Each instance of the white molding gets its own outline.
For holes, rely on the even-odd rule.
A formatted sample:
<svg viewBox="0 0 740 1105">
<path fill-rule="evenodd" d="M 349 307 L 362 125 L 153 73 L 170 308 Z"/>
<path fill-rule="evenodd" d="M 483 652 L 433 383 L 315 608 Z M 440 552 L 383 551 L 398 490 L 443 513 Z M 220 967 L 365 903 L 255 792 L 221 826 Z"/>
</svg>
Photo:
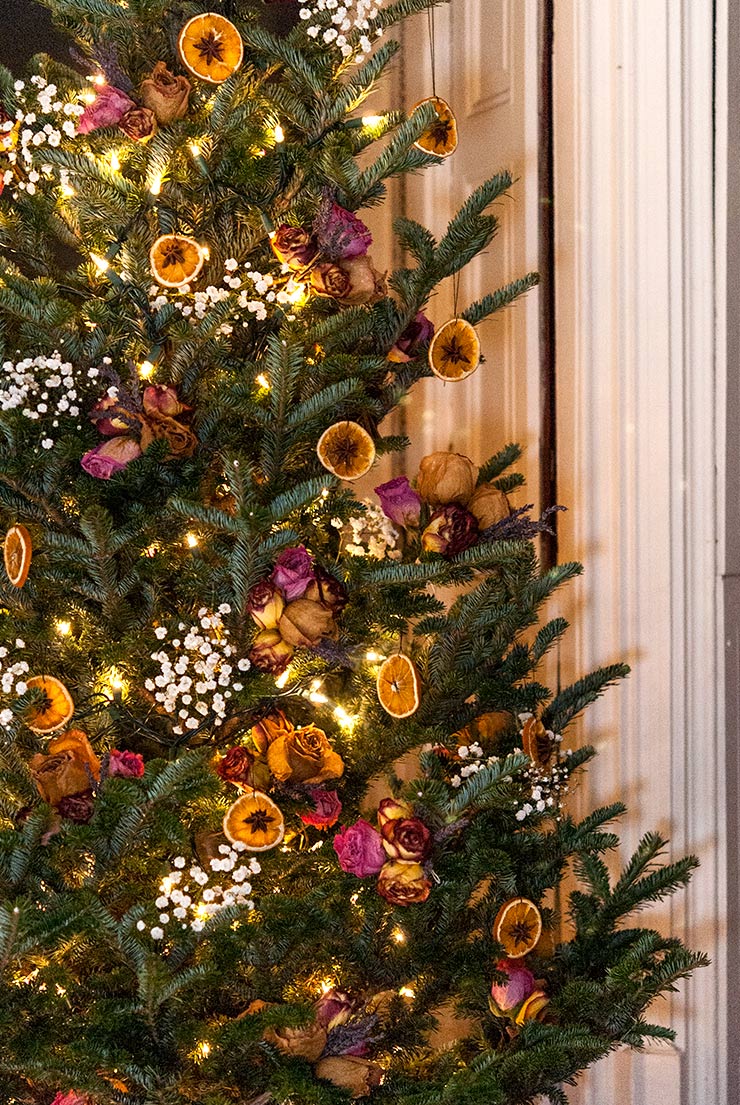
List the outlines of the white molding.
<svg viewBox="0 0 740 1105">
<path fill-rule="evenodd" d="M 640 1105 L 657 1098 L 665 1105 L 726 1105 L 724 954 L 721 925 L 724 869 L 724 752 L 717 602 L 717 383 L 715 369 L 713 210 L 713 4 L 707 0 L 556 0 L 555 57 L 556 107 L 555 114 L 559 498 L 571 508 L 562 525 L 561 557 L 584 559 L 587 575 L 568 600 L 575 631 L 562 656 L 565 677 L 624 656 L 633 666 L 632 678 L 591 710 L 584 733 L 602 750 L 580 795 L 584 808 L 604 799 L 624 798 L 631 810 L 622 825 L 623 859 L 646 828 L 656 827 L 672 836 L 672 855 L 696 850 L 703 863 L 690 891 L 645 918 L 709 952 L 715 964 L 654 1013 L 679 1031 L 675 1048 L 620 1055 L 584 1079 L 580 1100 L 601 1105 Z"/>
</svg>

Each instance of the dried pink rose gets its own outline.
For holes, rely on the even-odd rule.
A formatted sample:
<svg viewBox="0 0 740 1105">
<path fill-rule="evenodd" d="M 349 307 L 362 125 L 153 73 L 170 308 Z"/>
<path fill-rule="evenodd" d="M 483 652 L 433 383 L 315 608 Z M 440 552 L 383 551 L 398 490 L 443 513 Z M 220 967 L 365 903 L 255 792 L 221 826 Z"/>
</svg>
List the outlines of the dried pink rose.
<svg viewBox="0 0 740 1105">
<path fill-rule="evenodd" d="M 388 354 L 388 360 L 395 363 L 407 363 L 417 356 L 421 347 L 428 345 L 434 333 L 434 324 L 427 318 L 423 312 L 419 312 L 413 322 L 409 324 L 399 337 Z"/>
<path fill-rule="evenodd" d="M 98 92 L 94 101 L 86 107 L 77 124 L 77 132 L 83 134 L 105 127 L 109 127 L 118 124 L 124 115 L 135 106 L 133 101 L 122 91 L 110 85 L 104 85 Z"/>
<path fill-rule="evenodd" d="M 130 462 L 139 458 L 142 454 L 141 447 L 135 439 L 127 436 L 117 436 L 109 439 L 86 453 L 81 459 L 81 465 L 88 474 L 99 479 L 109 479 L 114 475 L 124 470 Z"/>
<path fill-rule="evenodd" d="M 353 825 L 341 830 L 334 838 L 333 846 L 343 870 L 362 878 L 377 874 L 384 865 L 386 858 L 380 835 L 366 820 L 361 818 Z"/>
<path fill-rule="evenodd" d="M 347 1022 L 354 1009 L 354 1003 L 348 994 L 333 988 L 322 995 L 316 1004 L 316 1018 L 319 1024 L 328 1031 Z"/>
<path fill-rule="evenodd" d="M 372 234 L 364 223 L 352 212 L 342 207 L 327 197 L 321 205 L 314 224 L 314 231 L 322 254 L 332 262 L 366 255 L 373 241 Z"/>
<path fill-rule="evenodd" d="M 143 756 L 137 753 L 112 749 L 109 756 L 108 770 L 109 775 L 130 778 L 138 778 L 144 776 L 145 766 Z"/>
<path fill-rule="evenodd" d="M 278 557 L 275 563 L 271 578 L 274 583 L 282 592 L 288 603 L 303 596 L 310 582 L 316 578 L 312 559 L 305 546 L 297 546 L 283 551 Z"/>
<path fill-rule="evenodd" d="M 342 809 L 342 804 L 336 791 L 329 791 L 322 788 L 313 788 L 309 794 L 314 804 L 314 810 L 300 815 L 303 822 L 323 830 L 332 827 L 337 821 Z"/>
<path fill-rule="evenodd" d="M 397 525 L 407 528 L 414 528 L 419 526 L 422 502 L 421 497 L 411 486 L 407 477 L 401 476 L 374 488 L 379 498 L 381 507 L 385 515 Z"/>
<path fill-rule="evenodd" d="M 157 414 L 174 417 L 181 413 L 192 409 L 181 402 L 174 387 L 162 384 L 148 386 L 144 389 L 143 398 L 144 411 L 148 414 Z"/>
<path fill-rule="evenodd" d="M 505 974 L 508 980 L 504 983 L 492 983 L 490 1005 L 495 1015 L 506 1014 L 510 1011 L 515 1009 L 531 995 L 536 990 L 536 982 L 534 976 L 520 961 L 506 958 L 495 963 L 496 970 Z"/>
</svg>

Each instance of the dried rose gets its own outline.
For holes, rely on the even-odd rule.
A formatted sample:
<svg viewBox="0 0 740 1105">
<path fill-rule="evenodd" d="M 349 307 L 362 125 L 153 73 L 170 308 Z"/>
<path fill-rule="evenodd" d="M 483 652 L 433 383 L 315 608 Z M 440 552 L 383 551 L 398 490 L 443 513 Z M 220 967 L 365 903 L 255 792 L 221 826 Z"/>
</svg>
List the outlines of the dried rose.
<svg viewBox="0 0 740 1105">
<path fill-rule="evenodd" d="M 255 758 L 244 746 L 234 746 L 227 751 L 217 764 L 215 768 L 216 773 L 224 780 L 235 784 L 248 786 L 253 785 L 253 769 Z"/>
<path fill-rule="evenodd" d="M 264 718 L 251 728 L 251 735 L 255 745 L 260 753 L 265 753 L 272 741 L 280 737 L 293 733 L 296 729 L 281 710 L 277 710 Z"/>
<path fill-rule="evenodd" d="M 507 979 L 505 983 L 494 982 L 491 987 L 491 993 L 489 1003 L 492 1013 L 497 1016 L 507 1015 L 514 1010 L 534 992 L 536 985 L 534 976 L 519 960 L 503 959 L 495 963 L 496 970 L 506 975 Z"/>
<path fill-rule="evenodd" d="M 144 759 L 141 754 L 128 751 L 119 751 L 114 749 L 110 752 L 108 764 L 108 775 L 129 778 L 138 778 L 143 776 L 145 771 Z"/>
<path fill-rule="evenodd" d="M 549 1003 L 549 999 L 543 991 L 537 990 L 526 999 L 516 1015 L 515 1020 L 518 1025 L 522 1025 L 532 1020 L 541 1021 L 545 1019 L 545 1010 Z"/>
<path fill-rule="evenodd" d="M 69 729 L 52 737 L 47 746 L 46 752 L 50 755 L 70 751 L 78 763 L 88 768 L 91 776 L 97 781 L 100 777 L 100 761 L 93 749 L 86 733 L 78 729 Z"/>
<path fill-rule="evenodd" d="M 344 1024 L 349 1020 L 354 1008 L 354 1003 L 348 994 L 333 988 L 322 995 L 316 1004 L 316 1015 L 318 1022 L 328 1031 Z"/>
<path fill-rule="evenodd" d="M 383 826 L 390 820 L 395 819 L 405 819 L 413 817 L 413 808 L 410 803 L 389 797 L 380 801 L 377 814 L 378 824 L 382 831 Z"/>
<path fill-rule="evenodd" d="M 49 755 L 39 753 L 33 756 L 29 764 L 29 770 L 42 799 L 50 805 L 56 808 L 63 798 L 88 791 L 91 786 L 90 768 L 77 758 L 72 750 L 68 749 Z"/>
<path fill-rule="evenodd" d="M 416 817 L 406 819 L 391 819 L 386 821 L 381 828 L 384 849 L 389 857 L 394 860 L 402 860 L 423 863 L 430 855 L 432 848 L 432 836 L 427 826 Z"/>
<path fill-rule="evenodd" d="M 419 526 L 422 502 L 418 493 L 413 489 L 406 476 L 400 476 L 375 488 L 384 514 L 397 525 L 407 528 L 414 528 Z"/>
<path fill-rule="evenodd" d="M 135 106 L 132 100 L 121 90 L 109 85 L 104 85 L 99 90 L 93 102 L 87 106 L 77 122 L 77 133 L 85 134 L 100 128 L 112 126 L 118 124 L 124 115 Z"/>
<path fill-rule="evenodd" d="M 475 490 L 467 505 L 467 509 L 476 517 L 480 530 L 484 530 L 508 517 L 511 513 L 511 508 L 506 494 L 491 484 L 481 484 Z"/>
<path fill-rule="evenodd" d="M 145 142 L 152 138 L 157 131 L 157 122 L 153 111 L 147 108 L 133 107 L 122 116 L 118 123 L 119 127 L 129 137 L 137 141 Z"/>
<path fill-rule="evenodd" d="M 335 622 L 332 609 L 322 603 L 303 598 L 287 604 L 278 624 L 280 633 L 285 641 L 295 647 L 315 647 L 324 639 L 336 639 L 338 635 L 338 628 Z"/>
<path fill-rule="evenodd" d="M 138 426 L 138 420 L 135 414 L 126 410 L 121 404 L 117 397 L 106 394 L 95 403 L 90 413 L 90 418 L 94 423 L 99 432 L 106 436 L 116 436 L 122 434 L 129 433 Z"/>
<path fill-rule="evenodd" d="M 275 778 L 284 783 L 317 784 L 333 778 L 338 778 L 344 773 L 344 764 L 342 759 L 332 748 L 324 732 L 315 726 L 311 725 L 278 736 L 271 742 L 267 750 L 267 758 L 270 769 Z"/>
<path fill-rule="evenodd" d="M 324 830 L 334 825 L 337 821 L 342 809 L 342 804 L 336 791 L 329 791 L 322 788 L 313 788 L 309 794 L 314 804 L 314 810 L 300 815 L 303 823 Z"/>
<path fill-rule="evenodd" d="M 431 889 L 431 883 L 425 876 L 423 867 L 417 863 L 398 860 L 385 864 L 379 873 L 377 892 L 393 905 L 405 906 L 423 902 L 427 900 Z"/>
<path fill-rule="evenodd" d="M 422 459 L 416 481 L 416 488 L 423 500 L 433 506 L 437 506 L 455 503 L 465 506 L 469 501 L 475 489 L 478 470 L 471 460 L 463 455 L 445 451 L 439 451 L 428 455 Z"/>
<path fill-rule="evenodd" d="M 386 858 L 380 834 L 364 819 L 360 818 L 355 824 L 341 830 L 334 837 L 333 846 L 342 869 L 346 872 L 361 878 L 377 874 L 385 864 Z"/>
<path fill-rule="evenodd" d="M 325 262 L 316 266 L 311 273 L 311 285 L 314 291 L 318 294 L 342 300 L 351 293 L 351 283 L 348 274 L 337 263 Z"/>
<path fill-rule="evenodd" d="M 51 1103 L 51 1105 L 90 1105 L 90 1098 L 86 1095 L 81 1095 L 73 1090 L 65 1093 L 59 1091 Z"/>
<path fill-rule="evenodd" d="M 100 444 L 83 455 L 80 462 L 83 469 L 90 475 L 98 479 L 109 479 L 114 475 L 123 471 L 131 461 L 138 459 L 143 454 L 140 445 L 134 438 L 126 436 L 117 436 Z"/>
<path fill-rule="evenodd" d="M 143 397 L 143 403 L 144 411 L 148 414 L 157 414 L 171 417 L 175 417 L 181 413 L 192 409 L 181 402 L 175 389 L 167 385 L 160 384 L 147 386 L 144 390 Z"/>
<path fill-rule="evenodd" d="M 387 290 L 385 275 L 380 273 L 375 269 L 370 256 L 361 256 L 340 261 L 338 264 L 324 263 L 316 266 L 311 273 L 311 284 L 314 291 L 318 294 L 331 297 L 346 305 L 370 304 L 377 302 L 385 296 Z"/>
<path fill-rule="evenodd" d="M 143 80 L 140 87 L 140 97 L 145 107 L 153 111 L 158 123 L 165 125 L 184 117 L 187 112 L 191 85 L 185 76 L 173 74 L 164 61 L 158 61 L 153 68 L 150 78 Z"/>
<path fill-rule="evenodd" d="M 434 324 L 427 318 L 423 312 L 419 312 L 414 321 L 409 324 L 398 338 L 395 344 L 389 352 L 387 359 L 394 363 L 406 363 L 414 359 L 419 355 L 420 348 L 428 345 L 434 333 Z"/>
<path fill-rule="evenodd" d="M 339 614 L 344 608 L 348 601 L 347 591 L 343 584 L 332 575 L 320 566 L 315 566 L 315 580 L 310 582 L 303 597 L 312 601 L 320 602 L 331 608 L 334 614 Z"/>
<path fill-rule="evenodd" d="M 348 1056 L 331 1056 L 319 1060 L 314 1069 L 317 1077 L 331 1082 L 340 1088 L 350 1092 L 353 1098 L 366 1096 L 375 1088 L 381 1084 L 383 1077 L 383 1069 L 376 1063 L 360 1057 Z"/>
<path fill-rule="evenodd" d="M 278 630 L 264 630 L 257 634 L 248 657 L 257 669 L 275 675 L 280 675 L 285 671 L 294 653 L 293 646 L 284 640 Z"/>
<path fill-rule="evenodd" d="M 263 1034 L 264 1039 L 279 1049 L 283 1054 L 308 1060 L 313 1063 L 320 1057 L 326 1045 L 327 1034 L 325 1028 L 315 1021 L 309 1025 L 298 1027 L 268 1027 Z"/>
<path fill-rule="evenodd" d="M 271 579 L 282 592 L 288 602 L 303 596 L 308 586 L 316 577 L 312 558 L 304 546 L 297 546 L 285 550 L 278 556 L 271 575 Z"/>
<path fill-rule="evenodd" d="M 366 225 L 352 212 L 345 209 L 327 197 L 321 204 L 314 225 L 314 231 L 322 254 L 330 261 L 355 258 L 366 254 L 373 241 L 372 235 Z"/>
<path fill-rule="evenodd" d="M 451 503 L 435 511 L 422 535 L 422 547 L 424 551 L 436 553 L 449 557 L 456 555 L 473 545 L 479 536 L 478 523 L 470 512 L 454 503 Z"/>
<path fill-rule="evenodd" d="M 57 803 L 56 808 L 59 814 L 65 819 L 82 824 L 89 822 L 94 812 L 94 801 L 92 791 L 89 790 L 83 793 L 65 796 Z"/>
<path fill-rule="evenodd" d="M 313 235 L 303 228 L 281 225 L 271 238 L 272 249 L 278 260 L 287 265 L 294 271 L 302 270 L 308 267 L 316 257 L 319 251 L 317 243 Z"/>
<path fill-rule="evenodd" d="M 149 412 L 143 422 L 141 437 L 141 447 L 145 452 L 154 440 L 165 440 L 170 450 L 164 460 L 182 459 L 191 457 L 194 453 L 198 443 L 198 439 L 189 428 L 171 417 Z"/>
<path fill-rule="evenodd" d="M 256 624 L 262 629 L 272 629 L 276 628 L 285 607 L 285 601 L 281 592 L 273 582 L 266 580 L 255 585 L 250 591 L 247 597 L 247 609 Z"/>
</svg>

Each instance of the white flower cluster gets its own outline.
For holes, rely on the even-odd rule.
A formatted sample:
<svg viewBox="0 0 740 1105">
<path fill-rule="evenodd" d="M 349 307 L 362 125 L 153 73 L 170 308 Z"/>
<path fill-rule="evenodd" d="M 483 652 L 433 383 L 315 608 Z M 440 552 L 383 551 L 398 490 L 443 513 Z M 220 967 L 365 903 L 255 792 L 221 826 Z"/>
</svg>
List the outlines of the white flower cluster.
<svg viewBox="0 0 740 1105">
<path fill-rule="evenodd" d="M 40 447 L 46 450 L 53 448 L 54 440 L 50 432 L 59 427 L 61 419 L 79 419 L 84 381 L 76 375 L 72 363 L 62 361 L 60 353 L 55 351 L 50 357 L 42 355 L 17 362 L 4 361 L 0 378 L 0 412 L 19 410 L 24 417 L 43 426 Z M 99 369 L 91 366 L 86 373 L 88 380 L 99 377 Z"/>
<path fill-rule="evenodd" d="M 179 298 L 170 299 L 157 284 L 150 287 L 150 306 L 156 311 L 172 301 L 184 316 L 196 322 L 202 321 L 210 309 L 222 301 L 230 300 L 235 318 L 246 311 L 260 322 L 268 317 L 269 305 L 288 306 L 301 302 L 305 295 L 305 285 L 290 276 L 283 287 L 277 288 L 275 278 L 271 273 L 264 274 L 252 269 L 250 262 L 245 262 L 243 274 L 238 276 L 239 263 L 234 259 L 229 259 L 225 262 L 224 287 L 210 285 L 204 290 L 192 292 L 189 284 L 173 290 Z M 227 336 L 233 332 L 233 326 L 225 321 L 218 329 L 219 334 Z M 241 323 L 245 328 L 251 323 L 249 318 Z M 295 315 L 287 315 L 288 319 L 292 321 Z"/>
<path fill-rule="evenodd" d="M 343 57 L 351 57 L 355 52 L 355 48 L 350 43 L 348 37 L 352 32 L 358 30 L 363 32 L 359 39 L 360 53 L 356 55 L 356 61 L 362 61 L 372 48 L 370 34 L 382 35 L 382 29 L 373 27 L 373 22 L 377 17 L 383 0 L 307 0 L 300 11 L 300 18 L 309 24 L 306 30 L 308 36 L 326 44 L 338 47 Z"/>
<path fill-rule="evenodd" d="M 343 537 L 342 551 L 351 556 L 371 557 L 375 559 L 400 559 L 402 552 L 397 547 L 398 534 L 393 524 L 386 516 L 378 504 L 366 499 L 362 501 L 367 508 L 367 512 L 357 517 L 352 517 L 345 523 L 339 518 L 331 519 L 331 526 L 344 531 Z"/>
<path fill-rule="evenodd" d="M 0 688 L 4 694 L 24 695 L 28 688 L 25 677 L 29 671 L 29 665 L 25 660 L 12 658 L 10 647 L 0 646 Z M 0 711 L 0 725 L 7 729 L 12 723 L 14 719 L 14 714 L 9 708 L 5 708 Z M 19 651 L 25 649 L 25 642 L 21 639 L 15 639 L 14 648 Z"/>
<path fill-rule="evenodd" d="M 160 664 L 160 673 L 144 682 L 146 689 L 154 693 L 155 700 L 170 714 L 177 714 L 178 722 L 172 730 L 177 736 L 198 729 L 207 720 L 216 727 L 221 726 L 226 715 L 227 700 L 243 688 L 243 683 L 231 680 L 238 673 L 247 672 L 252 665 L 247 658 L 234 659 L 234 648 L 229 642 L 229 632 L 223 623 L 222 615 L 231 613 L 231 606 L 223 603 L 215 614 L 202 607 L 198 612 L 199 624 L 188 628 L 185 623 L 179 623 L 177 630 L 185 636 L 173 638 L 170 642 L 172 653 L 163 648 L 151 654 L 151 658 Z M 155 629 L 155 635 L 161 642 L 168 637 L 168 628 L 161 626 Z"/>
<path fill-rule="evenodd" d="M 63 185 L 68 184 L 68 173 L 64 170 L 58 171 L 39 159 L 37 151 L 44 146 L 55 148 L 60 146 L 64 137 L 75 138 L 77 131 L 77 119 L 84 111 L 84 104 L 64 103 L 59 99 L 57 86 L 37 74 L 30 78 L 30 87 L 20 80 L 14 83 L 19 105 L 14 119 L 0 124 L 0 146 L 11 166 L 19 166 L 23 171 L 21 178 L 17 179 L 13 169 L 6 169 L 3 176 L 3 184 L 14 184 L 13 196 L 18 199 L 18 193 L 24 191 L 30 195 L 35 194 L 39 182 L 44 178 L 53 178 Z"/>
<path fill-rule="evenodd" d="M 182 930 L 188 928 L 197 933 L 202 932 L 208 919 L 227 907 L 242 906 L 251 911 L 254 907 L 250 877 L 260 873 L 261 867 L 257 860 L 240 855 L 247 849 L 244 844 L 238 842 L 232 845 L 220 845 L 218 849 L 221 858 L 210 860 L 210 873 L 196 863 L 185 873 L 186 859 L 181 856 L 174 858 L 173 868 L 159 885 L 160 894 L 154 903 L 159 912 L 159 924 L 150 928 L 150 936 L 157 941 L 164 939 L 164 927 L 173 919 L 180 922 Z M 138 920 L 137 929 L 143 932 L 147 927 L 145 920 Z M 230 880 L 215 879 L 217 873 L 230 874 Z"/>
</svg>

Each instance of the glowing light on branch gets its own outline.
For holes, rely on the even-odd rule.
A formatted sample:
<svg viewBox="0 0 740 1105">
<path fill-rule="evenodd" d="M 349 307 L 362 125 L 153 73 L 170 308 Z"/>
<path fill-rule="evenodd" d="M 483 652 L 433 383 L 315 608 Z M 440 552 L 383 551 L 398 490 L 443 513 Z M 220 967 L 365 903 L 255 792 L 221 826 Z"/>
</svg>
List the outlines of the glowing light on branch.
<svg viewBox="0 0 740 1105">
<path fill-rule="evenodd" d="M 56 621 L 55 625 L 56 631 L 60 636 L 70 636 L 72 629 L 71 621 L 61 619 Z"/>
<path fill-rule="evenodd" d="M 197 535 L 192 532 L 188 532 L 185 537 L 185 542 L 188 547 L 192 549 L 197 547 L 199 544 L 199 539 Z"/>
<path fill-rule="evenodd" d="M 275 126 L 273 134 L 275 142 L 279 144 L 285 141 L 285 135 L 282 126 L 279 124 Z"/>
<path fill-rule="evenodd" d="M 143 379 L 149 379 L 153 373 L 155 367 L 150 360 L 146 360 L 141 363 L 138 369 L 139 376 Z"/>
</svg>

